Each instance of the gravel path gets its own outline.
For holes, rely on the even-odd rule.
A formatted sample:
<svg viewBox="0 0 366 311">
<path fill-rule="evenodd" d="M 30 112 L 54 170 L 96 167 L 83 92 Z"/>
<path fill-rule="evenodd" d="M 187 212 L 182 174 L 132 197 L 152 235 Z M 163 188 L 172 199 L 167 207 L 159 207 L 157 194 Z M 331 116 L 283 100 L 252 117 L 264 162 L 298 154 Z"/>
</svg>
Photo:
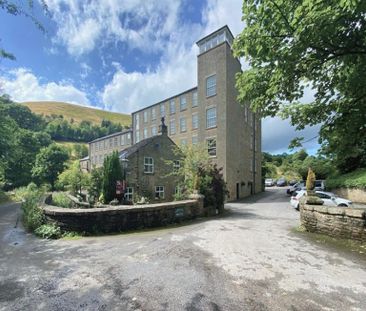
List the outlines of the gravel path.
<svg viewBox="0 0 366 311">
<path fill-rule="evenodd" d="M 47 241 L 38 239 L 24 232 L 20 227 L 14 228 L 18 208 L 17 204 L 0 205 L 0 310 L 343 310 L 366 310 L 366 259 L 355 254 L 318 245 L 291 230 L 299 224 L 299 213 L 291 208 L 283 189 L 271 189 L 265 193 L 241 202 L 227 204 L 228 214 L 222 218 L 194 222 L 184 226 L 143 232 L 68 240 Z"/>
</svg>

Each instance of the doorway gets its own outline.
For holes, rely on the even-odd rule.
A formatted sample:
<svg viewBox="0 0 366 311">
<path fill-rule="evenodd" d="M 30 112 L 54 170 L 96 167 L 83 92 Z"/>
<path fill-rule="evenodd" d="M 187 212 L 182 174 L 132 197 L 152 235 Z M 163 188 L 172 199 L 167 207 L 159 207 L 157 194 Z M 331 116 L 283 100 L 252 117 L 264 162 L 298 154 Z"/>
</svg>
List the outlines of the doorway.
<svg viewBox="0 0 366 311">
<path fill-rule="evenodd" d="M 236 183 L 236 199 L 238 200 L 240 197 L 240 184 L 238 183 Z"/>
</svg>

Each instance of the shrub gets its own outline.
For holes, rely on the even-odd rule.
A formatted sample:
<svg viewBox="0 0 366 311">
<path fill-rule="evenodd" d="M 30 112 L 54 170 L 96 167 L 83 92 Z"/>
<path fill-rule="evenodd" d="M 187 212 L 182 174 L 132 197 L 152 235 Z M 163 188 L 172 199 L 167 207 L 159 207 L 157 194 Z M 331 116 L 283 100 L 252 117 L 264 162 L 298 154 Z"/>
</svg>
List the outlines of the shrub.
<svg viewBox="0 0 366 311">
<path fill-rule="evenodd" d="M 309 166 L 308 173 L 306 183 L 306 188 L 309 192 L 309 190 L 313 190 L 315 186 L 315 182 L 316 178 L 315 174 L 311 168 Z"/>
<path fill-rule="evenodd" d="M 71 208 L 72 206 L 72 200 L 64 193 L 62 192 L 52 193 L 52 200 L 53 204 L 59 207 L 66 208 Z"/>
<path fill-rule="evenodd" d="M 121 166 L 118 152 L 115 151 L 105 159 L 103 165 L 103 174 L 102 191 L 104 202 L 109 202 L 116 198 L 116 185 L 117 181 L 121 181 L 123 179 Z"/>
<path fill-rule="evenodd" d="M 200 193 L 205 196 L 204 201 L 204 205 L 214 207 L 218 209 L 219 213 L 223 212 L 224 203 L 227 195 L 228 195 L 227 187 L 222 174 L 222 168 L 218 168 L 216 164 L 204 169 L 199 169 L 199 173 L 201 181 L 200 188 Z"/>
<path fill-rule="evenodd" d="M 15 192 L 15 196 L 17 199 L 22 201 L 21 207 L 23 212 L 23 222 L 25 226 L 28 230 L 34 231 L 44 223 L 44 216 L 42 211 L 39 207 L 44 194 L 45 193 L 44 188 L 38 188 L 33 182 L 26 187 L 19 188 Z"/>
<path fill-rule="evenodd" d="M 34 231 L 36 235 L 37 235 L 43 238 L 50 239 L 57 239 L 61 237 L 62 233 L 61 234 L 61 229 L 57 226 L 53 224 L 43 224 Z"/>
<path fill-rule="evenodd" d="M 82 189 L 88 188 L 90 183 L 90 175 L 82 171 L 80 167 L 79 161 L 77 160 L 72 163 L 68 168 L 59 175 L 56 183 L 56 187 L 60 190 L 66 189 L 70 191 L 74 194 L 78 193 Z"/>
<path fill-rule="evenodd" d="M 88 190 L 89 198 L 91 202 L 94 202 L 100 200 L 102 186 L 103 184 L 103 170 L 100 166 L 99 168 L 93 168 L 90 175 L 90 182 L 87 188 Z"/>
<path fill-rule="evenodd" d="M 326 184 L 327 188 L 331 189 L 343 187 L 350 188 L 355 188 L 366 189 L 366 170 L 364 167 L 363 169 L 359 169 L 353 172 L 342 175 L 335 176 L 331 177 L 326 180 Z"/>
</svg>

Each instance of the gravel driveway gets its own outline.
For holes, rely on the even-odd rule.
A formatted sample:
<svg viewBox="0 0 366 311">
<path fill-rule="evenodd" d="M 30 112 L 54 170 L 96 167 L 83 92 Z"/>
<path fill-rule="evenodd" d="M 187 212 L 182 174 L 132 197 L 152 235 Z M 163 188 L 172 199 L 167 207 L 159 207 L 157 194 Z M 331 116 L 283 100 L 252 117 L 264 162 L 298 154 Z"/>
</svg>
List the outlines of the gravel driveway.
<svg viewBox="0 0 366 311">
<path fill-rule="evenodd" d="M 0 205 L 0 310 L 308 310 L 366 310 L 366 262 L 365 257 L 319 245 L 291 230 L 299 224 L 299 213 L 291 208 L 283 189 L 271 189 L 265 193 L 242 202 L 226 204 L 229 212 L 226 217 L 194 222 L 183 226 L 143 232 L 68 240 L 49 241 L 38 239 L 18 228 L 14 228 L 17 216 L 18 204 Z"/>
</svg>

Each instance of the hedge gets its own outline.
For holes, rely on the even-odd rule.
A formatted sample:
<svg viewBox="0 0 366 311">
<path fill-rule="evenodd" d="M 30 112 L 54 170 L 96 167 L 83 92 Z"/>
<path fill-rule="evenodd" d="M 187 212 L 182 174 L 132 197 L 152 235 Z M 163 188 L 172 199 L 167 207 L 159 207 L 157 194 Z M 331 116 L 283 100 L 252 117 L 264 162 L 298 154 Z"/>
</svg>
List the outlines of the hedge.
<svg viewBox="0 0 366 311">
<path fill-rule="evenodd" d="M 366 189 L 366 168 L 363 168 L 347 174 L 335 176 L 331 177 L 326 180 L 326 185 L 328 189 L 341 188 L 343 187 L 348 188 L 355 188 Z"/>
</svg>

